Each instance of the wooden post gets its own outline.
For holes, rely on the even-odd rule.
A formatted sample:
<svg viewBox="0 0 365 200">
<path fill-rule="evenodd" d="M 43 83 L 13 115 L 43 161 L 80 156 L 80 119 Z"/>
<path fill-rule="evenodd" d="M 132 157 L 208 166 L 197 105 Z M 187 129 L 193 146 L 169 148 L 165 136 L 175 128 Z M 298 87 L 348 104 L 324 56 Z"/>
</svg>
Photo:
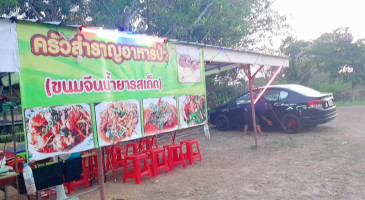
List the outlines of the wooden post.
<svg viewBox="0 0 365 200">
<path fill-rule="evenodd" d="M 244 64 L 241 64 L 241 66 L 244 71 L 244 72 L 249 80 L 250 95 L 251 101 L 251 112 L 252 112 L 254 135 L 256 149 L 258 145 L 257 138 L 257 130 L 256 123 L 255 110 L 254 105 L 253 88 L 253 80 L 258 71 L 256 71 L 252 76 L 251 69 L 251 65 L 248 65 L 248 69 L 246 73 L 245 70 L 246 69 Z M 264 67 L 262 66 L 261 65 L 260 70 Z"/>
<path fill-rule="evenodd" d="M 104 187 L 104 173 L 102 157 L 102 151 L 101 147 L 98 147 L 96 150 L 97 155 L 98 169 L 99 188 L 100 190 L 100 200 L 105 200 Z"/>
<path fill-rule="evenodd" d="M 12 103 L 13 100 L 11 79 L 11 75 L 12 74 L 8 73 L 8 79 L 10 94 L 10 109 L 11 115 L 12 129 L 11 127 L 12 133 L 13 146 L 14 156 L 15 154 L 14 163 L 15 172 L 18 173 L 18 169 L 17 154 L 17 148 L 15 140 L 15 134 L 14 113 L 14 109 Z M 18 178 L 17 177 L 15 181 L 17 193 L 18 198 L 20 197 L 19 188 Z"/>
<path fill-rule="evenodd" d="M 253 123 L 254 135 L 255 145 L 257 149 L 258 144 L 257 137 L 257 130 L 256 123 L 255 108 L 254 104 L 253 89 L 253 80 L 254 76 L 251 75 L 251 65 L 249 65 L 248 72 L 249 84 L 250 90 L 251 104 L 251 108 Z"/>
</svg>

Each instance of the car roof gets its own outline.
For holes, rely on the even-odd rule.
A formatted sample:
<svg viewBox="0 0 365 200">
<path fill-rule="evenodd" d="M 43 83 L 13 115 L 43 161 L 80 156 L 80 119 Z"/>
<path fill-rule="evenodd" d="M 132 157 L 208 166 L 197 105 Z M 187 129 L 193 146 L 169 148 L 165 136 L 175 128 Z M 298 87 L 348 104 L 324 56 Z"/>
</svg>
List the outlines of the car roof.
<svg viewBox="0 0 365 200">
<path fill-rule="evenodd" d="M 277 85 L 271 85 L 267 87 L 270 88 L 279 88 L 292 89 L 294 90 L 304 88 L 302 87 L 307 87 L 305 86 L 304 86 L 296 84 L 279 84 Z M 261 88 L 263 88 L 262 86 Z"/>
<path fill-rule="evenodd" d="M 310 96 L 315 95 L 313 96 L 317 96 L 321 94 L 322 93 L 318 91 L 308 87 L 302 85 L 294 84 L 281 84 L 277 85 L 272 85 L 267 87 L 270 88 L 276 89 L 274 88 L 283 89 L 288 89 L 292 91 L 294 91 L 303 95 Z"/>
</svg>

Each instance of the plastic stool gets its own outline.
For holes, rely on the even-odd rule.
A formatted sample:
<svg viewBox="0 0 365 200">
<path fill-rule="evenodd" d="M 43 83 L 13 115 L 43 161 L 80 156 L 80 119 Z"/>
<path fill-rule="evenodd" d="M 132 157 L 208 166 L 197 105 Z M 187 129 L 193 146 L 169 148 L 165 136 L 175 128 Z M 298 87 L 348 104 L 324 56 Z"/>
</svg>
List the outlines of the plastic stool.
<svg viewBox="0 0 365 200">
<path fill-rule="evenodd" d="M 160 149 L 152 149 L 146 150 L 144 151 L 151 160 L 150 168 L 152 173 L 153 178 L 154 177 L 158 176 L 158 172 L 162 170 L 167 170 L 168 174 L 169 172 L 169 168 L 168 163 L 166 158 L 164 149 Z M 160 158 L 161 155 L 161 160 Z"/>
<path fill-rule="evenodd" d="M 96 154 L 89 157 L 89 164 L 88 162 L 90 169 L 91 167 L 90 173 L 91 171 L 91 178 L 96 179 L 94 178 L 98 178 L 99 170 L 98 165 L 97 156 Z M 106 181 L 106 177 L 105 175 L 106 173 L 109 169 L 106 168 L 104 157 L 104 156 L 103 152 L 101 155 L 103 173 L 104 177 L 104 181 Z M 95 152 L 93 149 L 91 152 Z"/>
<path fill-rule="evenodd" d="M 152 149 L 156 148 L 154 149 L 158 149 L 157 138 L 155 137 L 151 137 L 150 140 L 150 148 Z"/>
<path fill-rule="evenodd" d="M 173 171 L 174 166 L 183 165 L 183 168 L 186 168 L 186 166 L 185 162 L 181 145 L 177 144 L 169 144 L 171 145 L 167 145 L 163 146 L 163 147 L 165 151 L 167 150 L 168 155 L 168 159 L 167 159 L 170 171 Z"/>
<path fill-rule="evenodd" d="M 114 180 L 116 180 L 116 172 L 122 168 L 124 164 L 124 160 L 125 152 L 124 146 L 118 144 L 111 147 L 107 147 L 106 149 L 107 155 L 107 163 L 106 167 L 107 169 L 111 169 L 113 176 Z"/>
<path fill-rule="evenodd" d="M 88 188 L 90 187 L 90 183 L 88 179 L 89 177 L 90 172 L 88 166 L 85 165 L 88 163 L 88 157 L 84 157 L 86 158 L 82 158 L 82 171 L 81 178 L 78 180 L 67 183 L 64 183 L 65 188 L 66 187 L 69 194 L 74 192 L 74 188 L 81 185 L 85 185 L 87 189 Z"/>
<path fill-rule="evenodd" d="M 144 153 L 136 153 L 138 154 L 134 154 L 125 156 L 124 170 L 123 183 L 125 183 L 127 178 L 134 178 L 136 183 L 136 184 L 140 184 L 142 180 L 142 177 L 146 176 L 150 176 L 151 179 L 152 177 L 152 175 L 147 158 L 147 155 Z M 131 161 L 132 163 L 133 170 L 129 171 L 127 171 L 128 161 Z M 141 160 L 143 163 L 143 167 L 141 170 Z"/>
<path fill-rule="evenodd" d="M 139 148 L 138 150 L 138 148 L 139 144 L 135 142 L 136 143 L 127 143 L 126 146 L 126 155 L 129 155 L 138 153 Z M 130 150 L 132 147 L 132 151 Z"/>
<path fill-rule="evenodd" d="M 150 139 L 148 138 L 143 138 L 140 140 L 139 147 L 139 151 L 142 152 L 146 150 L 152 149 L 151 148 L 150 143 Z"/>
<path fill-rule="evenodd" d="M 201 162 L 202 161 L 202 157 L 200 151 L 198 140 L 189 139 L 187 140 L 180 141 L 180 145 L 183 147 L 185 143 L 186 151 L 184 154 L 184 158 L 189 161 L 190 166 L 191 165 L 194 164 L 194 160 L 197 158 L 199 158 Z M 194 150 L 193 145 L 195 145 L 197 150 L 195 153 Z"/>
<path fill-rule="evenodd" d="M 105 170 L 108 171 L 112 169 L 113 168 L 112 163 L 112 157 L 113 157 L 112 155 L 114 150 L 114 146 L 106 146 L 108 147 L 104 147 L 105 152 L 106 156 L 105 165 Z"/>
<path fill-rule="evenodd" d="M 139 144 L 139 148 L 140 152 L 142 152 L 146 150 L 153 149 L 153 148 L 158 149 L 158 146 L 156 137 L 148 137 L 141 139 Z"/>
</svg>

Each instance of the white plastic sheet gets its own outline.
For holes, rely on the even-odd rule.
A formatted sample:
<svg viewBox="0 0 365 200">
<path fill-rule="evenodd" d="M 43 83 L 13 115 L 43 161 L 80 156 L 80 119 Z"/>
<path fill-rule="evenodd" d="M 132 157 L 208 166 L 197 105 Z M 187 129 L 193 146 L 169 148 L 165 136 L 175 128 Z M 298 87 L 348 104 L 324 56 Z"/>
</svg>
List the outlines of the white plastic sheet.
<svg viewBox="0 0 365 200">
<path fill-rule="evenodd" d="M 14 22 L 12 23 L 10 19 L 0 19 L 0 52 L 0 72 L 20 72 L 20 66 L 19 53 L 17 36 L 16 29 L 16 23 Z"/>
</svg>

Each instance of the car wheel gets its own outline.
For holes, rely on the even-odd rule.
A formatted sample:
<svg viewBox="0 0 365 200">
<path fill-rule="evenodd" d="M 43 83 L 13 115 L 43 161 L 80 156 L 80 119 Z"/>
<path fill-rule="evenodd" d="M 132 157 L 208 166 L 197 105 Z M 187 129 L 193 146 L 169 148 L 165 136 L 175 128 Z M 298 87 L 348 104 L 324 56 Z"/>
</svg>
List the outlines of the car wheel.
<svg viewBox="0 0 365 200">
<path fill-rule="evenodd" d="M 228 117 L 225 115 L 222 114 L 217 117 L 216 125 L 218 129 L 218 130 L 222 131 L 231 129 L 230 128 L 230 123 Z"/>
<path fill-rule="evenodd" d="M 296 115 L 292 114 L 287 114 L 283 116 L 281 120 L 282 128 L 283 128 L 285 132 L 290 133 L 295 133 L 299 132 L 302 128 L 302 127 L 301 123 L 299 119 Z"/>
</svg>

